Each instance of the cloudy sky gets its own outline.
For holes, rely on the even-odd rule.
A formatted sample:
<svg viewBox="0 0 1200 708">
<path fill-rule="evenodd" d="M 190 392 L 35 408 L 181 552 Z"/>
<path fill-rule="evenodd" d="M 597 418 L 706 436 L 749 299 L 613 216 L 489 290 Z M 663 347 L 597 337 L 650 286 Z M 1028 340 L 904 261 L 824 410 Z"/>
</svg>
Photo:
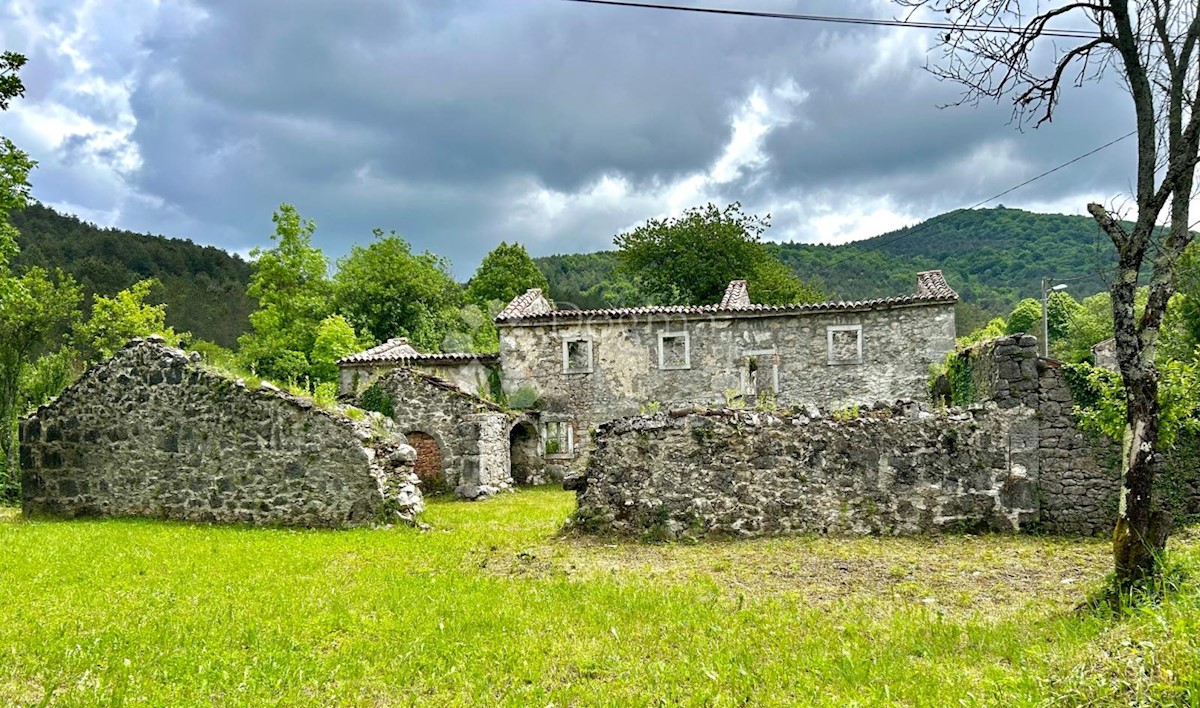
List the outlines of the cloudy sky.
<svg viewBox="0 0 1200 708">
<path fill-rule="evenodd" d="M 7 0 L 0 9 L 0 48 L 27 54 L 26 97 L 0 117 L 0 131 L 41 162 L 33 178 L 36 199 L 100 224 L 182 237 L 240 252 L 269 241 L 272 209 L 285 200 L 318 222 L 318 243 L 336 258 L 380 226 L 452 259 L 456 274 L 465 278 L 488 250 L 502 240 L 524 242 L 535 255 L 609 248 L 613 235 L 645 219 L 705 203 L 740 201 L 752 212 L 773 214 L 772 240 L 835 242 L 867 237 L 979 201 L 1131 130 L 1129 103 L 1115 80 L 1069 92 L 1051 126 L 1020 132 L 1005 105 L 938 109 L 958 93 L 922 70 L 936 37 L 929 32 L 594 6 L 551 0 L 272 0 Z M 1081 214 L 1085 202 L 1127 192 L 1135 158 L 1130 140 L 1000 200 L 1007 206 Z M 706 0 L 696 5 L 891 18 L 900 12 L 885 0 Z"/>
</svg>

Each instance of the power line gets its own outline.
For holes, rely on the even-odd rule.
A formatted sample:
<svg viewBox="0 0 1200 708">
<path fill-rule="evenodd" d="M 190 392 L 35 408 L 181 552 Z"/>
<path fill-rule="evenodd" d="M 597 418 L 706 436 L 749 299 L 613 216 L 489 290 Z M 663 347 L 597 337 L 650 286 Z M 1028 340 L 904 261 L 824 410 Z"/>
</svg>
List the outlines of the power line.
<svg viewBox="0 0 1200 708">
<path fill-rule="evenodd" d="M 1137 133 L 1136 129 L 1107 143 L 1075 157 L 1048 170 L 1024 181 L 997 194 L 964 208 L 966 210 L 975 209 L 1009 194 L 1019 189 L 1065 168 L 1127 139 Z M 878 242 L 870 246 L 859 247 L 857 252 L 834 262 L 824 269 L 826 273 L 841 264 L 860 256 L 864 252 L 878 249 L 913 235 L 919 232 L 931 222 L 926 221 L 893 238 Z"/>
<path fill-rule="evenodd" d="M 873 18 L 786 13 L 675 5 L 655 3 L 629 2 L 622 0 L 562 0 L 570 2 L 617 7 L 686 12 L 722 16 L 735 16 L 838 24 L 944 30 L 949 31 L 963 31 L 996 34 L 1024 34 L 1023 29 L 1012 27 L 975 24 L 953 24 L 949 23 L 893 20 Z M 1099 37 L 1098 33 L 1081 30 L 1046 28 L 1038 32 L 1038 36 L 1061 38 L 1084 39 L 1095 39 Z"/>
</svg>

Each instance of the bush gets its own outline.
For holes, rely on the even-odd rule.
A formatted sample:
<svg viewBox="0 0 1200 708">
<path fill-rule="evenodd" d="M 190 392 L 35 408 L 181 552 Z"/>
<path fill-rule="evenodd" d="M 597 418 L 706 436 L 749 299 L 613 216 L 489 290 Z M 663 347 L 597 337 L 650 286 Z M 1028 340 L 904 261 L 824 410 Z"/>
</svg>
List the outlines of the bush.
<svg viewBox="0 0 1200 708">
<path fill-rule="evenodd" d="M 395 412 L 392 398 L 380 387 L 376 384 L 365 390 L 362 395 L 359 407 L 365 410 L 379 413 L 390 418 L 394 416 Z"/>
<path fill-rule="evenodd" d="M 540 396 L 536 388 L 527 384 L 520 387 L 508 397 L 509 406 L 513 409 L 518 410 L 528 410 L 536 407 L 540 401 Z"/>
</svg>

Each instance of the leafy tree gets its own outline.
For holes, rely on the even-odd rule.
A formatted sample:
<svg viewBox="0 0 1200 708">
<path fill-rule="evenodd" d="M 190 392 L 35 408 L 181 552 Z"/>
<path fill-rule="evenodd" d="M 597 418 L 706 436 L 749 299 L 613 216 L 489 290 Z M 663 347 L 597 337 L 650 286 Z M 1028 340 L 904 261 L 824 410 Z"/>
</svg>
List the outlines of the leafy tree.
<svg viewBox="0 0 1200 708">
<path fill-rule="evenodd" d="M 93 302 L 90 317 L 76 328 L 74 335 L 75 344 L 86 359 L 93 361 L 101 361 L 109 358 L 132 338 L 153 335 L 162 336 L 171 346 L 178 346 L 187 335 L 177 333 L 166 324 L 166 305 L 147 305 L 145 300 L 159 284 L 155 279 L 148 279 L 139 282 L 112 297 L 96 296 Z"/>
<path fill-rule="evenodd" d="M 762 234 L 769 226 L 769 218 L 745 214 L 737 202 L 722 209 L 711 203 L 703 207 L 688 209 L 681 216 L 651 220 L 629 232 L 615 236 L 620 272 L 635 281 L 644 292 L 657 302 L 699 304 L 719 302 L 728 283 L 738 279 L 748 279 L 752 298 L 763 304 L 785 304 L 820 299 L 816 288 L 800 281 L 770 253 L 760 239 Z"/>
<path fill-rule="evenodd" d="M 52 347 L 76 313 L 80 293 L 74 282 L 60 272 L 53 276 L 44 269 L 32 268 L 20 275 L 13 273 L 11 260 L 18 252 L 17 233 L 9 221 L 9 214 L 26 206 L 29 189 L 28 176 L 35 163 L 7 138 L 0 137 L 0 496 L 9 496 L 13 493 L 18 476 L 16 433 L 17 420 L 22 408 L 21 383 L 25 378 L 28 365 L 40 352 Z M 6 52 L 0 56 L 0 110 L 7 109 L 11 100 L 23 95 L 24 89 L 18 73 L 26 61 L 22 55 Z"/>
<path fill-rule="evenodd" d="M 1032 333 L 1041 338 L 1041 326 L 1042 308 L 1040 302 L 1031 298 L 1027 298 L 1019 303 L 1009 316 L 1005 330 L 1006 334 Z"/>
<path fill-rule="evenodd" d="M 1170 361 L 1162 366 L 1162 385 L 1159 390 L 1159 403 L 1163 412 L 1161 436 L 1164 445 L 1172 445 L 1180 432 L 1200 433 L 1200 365 L 1194 362 Z M 1121 441 L 1127 416 L 1126 402 L 1120 374 L 1084 363 L 1079 365 L 1079 371 L 1086 383 L 1093 405 L 1078 407 L 1076 412 L 1084 429 L 1103 434 L 1116 441 Z"/>
<path fill-rule="evenodd" d="M 60 272 L 53 276 L 46 271 L 34 268 L 21 275 L 0 278 L 0 426 L 0 449 L 2 453 L 7 478 L 0 481 L 0 487 L 11 492 L 16 481 L 17 464 L 15 431 L 21 406 L 20 387 L 28 366 L 39 353 L 50 348 L 59 340 L 64 329 L 77 317 L 80 293 L 72 279 Z"/>
<path fill-rule="evenodd" d="M 70 346 L 62 346 L 56 351 L 42 355 L 31 365 L 26 367 L 19 385 L 19 393 L 22 408 L 29 410 L 40 406 L 59 394 L 82 374 L 84 366 L 83 361 L 78 351 Z"/>
<path fill-rule="evenodd" d="M 1070 293 L 1063 291 L 1057 291 L 1049 294 L 1047 305 L 1047 322 L 1052 350 L 1055 342 L 1066 335 L 1071 316 L 1080 306 Z"/>
<path fill-rule="evenodd" d="M 332 382 L 337 380 L 338 374 L 337 361 L 364 348 L 360 343 L 353 327 L 346 319 L 339 315 L 331 315 L 323 320 L 318 327 L 315 341 L 311 356 L 311 371 L 313 379 L 320 382 Z"/>
<path fill-rule="evenodd" d="M 292 205 L 284 204 L 272 215 L 277 231 L 271 236 L 276 245 L 268 250 L 256 249 L 250 253 L 256 259 L 248 293 L 259 301 L 259 309 L 249 316 L 252 331 L 239 339 L 239 353 L 243 364 L 263 376 L 295 381 L 308 375 L 307 358 L 315 343 L 319 325 L 330 313 L 331 283 L 328 276 L 328 261 L 322 252 L 311 243 L 316 224 L 311 220 L 303 219 Z M 305 359 L 301 367 L 298 359 Z"/>
<path fill-rule="evenodd" d="M 549 285 L 546 278 L 529 255 L 523 245 L 516 243 L 510 245 L 502 241 L 497 247 L 487 254 L 467 286 L 466 296 L 469 301 L 481 307 L 486 307 L 489 301 L 501 301 L 507 303 L 530 288 L 540 288 L 548 292 Z"/>
<path fill-rule="evenodd" d="M 375 229 L 375 242 L 365 247 L 355 246 L 349 255 L 340 261 L 333 283 L 336 308 L 358 331 L 366 333 L 379 342 L 392 337 L 406 337 L 419 349 L 432 352 L 440 350 L 447 333 L 464 329 L 459 312 L 463 302 L 462 290 L 450 275 L 448 261 L 429 253 L 413 254 L 408 243 L 393 232 L 386 235 L 379 229 Z"/>
<path fill-rule="evenodd" d="M 23 209 L 28 201 L 29 191 L 28 175 L 36 164 L 27 154 L 20 150 L 6 137 L 0 137 L 0 271 L 8 271 L 11 260 L 18 252 L 16 240 L 19 235 L 9 222 L 8 215 L 15 210 Z M 13 52 L 4 52 L 0 57 L 0 110 L 7 110 L 11 100 L 24 95 L 24 87 L 18 72 L 27 61 L 24 56 Z"/>
</svg>

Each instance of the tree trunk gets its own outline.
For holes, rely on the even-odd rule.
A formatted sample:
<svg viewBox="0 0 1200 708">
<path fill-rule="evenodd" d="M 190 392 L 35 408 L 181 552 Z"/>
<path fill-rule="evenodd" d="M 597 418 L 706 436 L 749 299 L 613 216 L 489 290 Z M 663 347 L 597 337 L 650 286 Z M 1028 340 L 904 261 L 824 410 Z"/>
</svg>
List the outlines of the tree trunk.
<svg viewBox="0 0 1200 708">
<path fill-rule="evenodd" d="M 1157 398 L 1157 380 L 1152 371 L 1140 370 L 1127 381 L 1127 429 L 1123 462 L 1123 479 L 1118 520 L 1113 537 L 1113 550 L 1117 580 L 1121 587 L 1128 588 L 1157 574 L 1159 556 L 1165 547 L 1170 521 L 1165 513 L 1153 511 L 1152 502 L 1152 485 L 1156 466 L 1155 453 L 1159 428 L 1159 410 Z"/>
</svg>

